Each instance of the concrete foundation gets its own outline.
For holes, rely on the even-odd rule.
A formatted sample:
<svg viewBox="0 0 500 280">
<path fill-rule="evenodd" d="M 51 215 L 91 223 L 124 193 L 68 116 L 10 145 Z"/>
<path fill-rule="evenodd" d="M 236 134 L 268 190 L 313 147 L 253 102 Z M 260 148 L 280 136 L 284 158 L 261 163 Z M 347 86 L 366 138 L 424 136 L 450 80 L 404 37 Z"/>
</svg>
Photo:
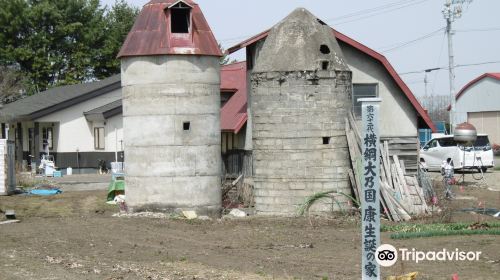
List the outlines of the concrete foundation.
<svg viewBox="0 0 500 280">
<path fill-rule="evenodd" d="M 163 56 L 126 57 L 122 59 L 123 113 L 125 157 L 127 161 L 126 170 L 126 187 L 127 203 L 132 211 L 154 210 L 155 211 L 194 210 L 203 215 L 219 215 L 221 206 L 221 190 L 220 97 L 220 73 L 219 58 L 214 56 L 203 56 L 181 55 Z"/>
</svg>

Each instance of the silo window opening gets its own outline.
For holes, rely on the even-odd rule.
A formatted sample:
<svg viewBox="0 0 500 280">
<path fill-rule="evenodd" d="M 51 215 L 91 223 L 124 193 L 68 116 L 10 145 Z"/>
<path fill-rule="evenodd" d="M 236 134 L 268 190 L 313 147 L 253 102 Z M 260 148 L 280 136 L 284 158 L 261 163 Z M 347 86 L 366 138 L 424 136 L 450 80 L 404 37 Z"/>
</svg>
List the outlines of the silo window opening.
<svg viewBox="0 0 500 280">
<path fill-rule="evenodd" d="M 328 70 L 329 64 L 329 62 L 327 61 L 323 61 L 322 64 L 322 70 Z"/>
<path fill-rule="evenodd" d="M 183 125 L 183 130 L 185 131 L 189 131 L 190 129 L 190 122 L 184 122 Z"/>
<path fill-rule="evenodd" d="M 330 144 L 330 141 L 331 137 L 323 137 L 323 144 L 326 145 Z"/>
<path fill-rule="evenodd" d="M 191 7 L 190 7 L 182 2 L 179 2 L 179 3 L 172 7 L 171 8 L 171 32 L 174 33 L 189 33 L 191 12 Z"/>
<path fill-rule="evenodd" d="M 330 54 L 330 50 L 328 46 L 323 44 L 323 45 L 320 46 L 320 52 L 323 54 Z"/>
</svg>

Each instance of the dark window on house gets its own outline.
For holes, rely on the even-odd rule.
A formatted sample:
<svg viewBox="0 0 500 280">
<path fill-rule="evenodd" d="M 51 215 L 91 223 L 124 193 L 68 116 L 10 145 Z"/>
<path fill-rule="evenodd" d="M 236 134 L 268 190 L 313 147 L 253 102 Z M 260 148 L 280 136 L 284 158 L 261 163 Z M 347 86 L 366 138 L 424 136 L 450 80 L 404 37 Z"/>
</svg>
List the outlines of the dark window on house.
<svg viewBox="0 0 500 280">
<path fill-rule="evenodd" d="M 171 32 L 174 33 L 189 33 L 190 23 L 190 19 L 191 7 L 188 6 L 182 2 L 179 2 L 179 3 L 171 8 Z"/>
<path fill-rule="evenodd" d="M 104 127 L 98 127 L 94 128 L 94 146 L 96 150 L 101 150 L 105 149 L 105 132 Z"/>
<path fill-rule="evenodd" d="M 53 128 L 51 127 L 44 127 L 42 130 L 42 138 L 44 150 L 47 145 L 50 151 L 51 150 L 53 149 Z"/>
<path fill-rule="evenodd" d="M 357 118 L 361 117 L 361 104 L 358 100 L 362 98 L 373 98 L 378 96 L 378 85 L 376 84 L 353 84 L 353 110 L 354 114 Z"/>
<path fill-rule="evenodd" d="M 233 96 L 234 92 L 226 91 L 228 92 L 221 92 L 221 108 L 227 103 L 232 96 Z"/>
</svg>

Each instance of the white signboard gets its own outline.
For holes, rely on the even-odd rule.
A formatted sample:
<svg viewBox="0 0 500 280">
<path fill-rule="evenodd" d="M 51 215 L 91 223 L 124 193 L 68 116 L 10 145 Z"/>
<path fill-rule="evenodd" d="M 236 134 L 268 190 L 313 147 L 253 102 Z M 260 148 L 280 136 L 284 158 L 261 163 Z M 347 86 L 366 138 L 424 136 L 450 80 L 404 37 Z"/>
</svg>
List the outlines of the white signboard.
<svg viewBox="0 0 500 280">
<path fill-rule="evenodd" d="M 380 245 L 380 183 L 379 176 L 380 164 L 379 145 L 380 141 L 379 132 L 379 105 L 381 101 L 379 98 L 364 98 L 358 100 L 362 102 L 362 129 L 361 133 L 362 141 L 363 171 L 362 192 L 361 196 L 362 214 L 362 280 L 380 279 L 380 268 L 376 260 L 376 253 L 377 249 Z"/>
</svg>

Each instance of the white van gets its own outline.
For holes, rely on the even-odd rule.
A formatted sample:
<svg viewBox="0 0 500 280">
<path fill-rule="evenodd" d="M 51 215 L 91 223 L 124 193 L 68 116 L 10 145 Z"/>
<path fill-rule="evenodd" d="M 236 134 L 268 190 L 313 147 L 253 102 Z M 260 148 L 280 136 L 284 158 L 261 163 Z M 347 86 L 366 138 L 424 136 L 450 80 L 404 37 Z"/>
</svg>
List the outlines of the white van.
<svg viewBox="0 0 500 280">
<path fill-rule="evenodd" d="M 494 158 L 493 151 L 488 138 L 487 134 L 478 134 L 477 139 L 473 146 L 465 148 L 455 142 L 453 135 L 439 136 L 430 140 L 424 146 L 420 151 L 420 162 L 425 169 L 432 170 L 440 170 L 442 162 L 451 157 L 455 169 L 481 169 L 484 173 L 489 168 L 494 167 Z"/>
</svg>

